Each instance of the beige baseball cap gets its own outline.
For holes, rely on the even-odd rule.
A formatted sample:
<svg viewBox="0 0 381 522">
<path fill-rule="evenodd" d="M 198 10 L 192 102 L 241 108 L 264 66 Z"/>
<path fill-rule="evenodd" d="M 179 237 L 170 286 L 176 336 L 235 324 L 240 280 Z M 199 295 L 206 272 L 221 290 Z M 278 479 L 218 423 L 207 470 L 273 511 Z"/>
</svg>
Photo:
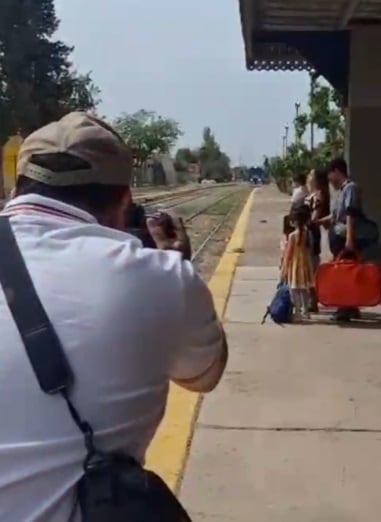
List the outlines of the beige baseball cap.
<svg viewBox="0 0 381 522">
<path fill-rule="evenodd" d="M 16 173 L 51 186 L 83 185 L 92 183 L 110 185 L 129 185 L 132 171 L 132 153 L 121 137 L 110 127 L 105 123 L 91 115 L 83 112 L 73 112 L 60 119 L 41 128 L 27 137 L 20 148 Z M 86 161 L 91 167 L 87 169 L 63 172 L 55 172 L 32 163 L 32 156 L 42 154 L 55 154 L 58 153 L 66 153 Z"/>
</svg>

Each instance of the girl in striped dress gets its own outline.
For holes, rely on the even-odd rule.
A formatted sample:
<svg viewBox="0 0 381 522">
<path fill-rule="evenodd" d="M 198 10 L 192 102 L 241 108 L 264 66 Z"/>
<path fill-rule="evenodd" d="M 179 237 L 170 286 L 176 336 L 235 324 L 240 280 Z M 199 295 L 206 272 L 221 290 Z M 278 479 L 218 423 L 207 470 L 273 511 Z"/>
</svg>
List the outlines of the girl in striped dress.
<svg viewBox="0 0 381 522">
<path fill-rule="evenodd" d="M 311 233 L 308 227 L 310 219 L 310 211 L 308 206 L 303 204 L 292 210 L 292 220 L 296 230 L 290 234 L 288 240 L 282 268 L 282 277 L 288 284 L 290 288 L 295 309 L 295 319 L 308 318 L 310 317 L 309 311 L 311 291 L 314 287 L 314 273 L 312 257 L 312 249 L 313 245 Z"/>
</svg>

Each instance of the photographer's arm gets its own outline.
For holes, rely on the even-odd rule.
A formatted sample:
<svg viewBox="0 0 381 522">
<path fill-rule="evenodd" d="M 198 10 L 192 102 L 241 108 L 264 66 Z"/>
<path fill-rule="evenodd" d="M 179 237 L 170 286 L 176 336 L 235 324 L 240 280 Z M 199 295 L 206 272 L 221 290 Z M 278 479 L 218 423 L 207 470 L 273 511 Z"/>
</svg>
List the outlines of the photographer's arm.
<svg viewBox="0 0 381 522">
<path fill-rule="evenodd" d="M 172 379 L 176 384 L 192 392 L 207 393 L 213 391 L 220 381 L 226 367 L 228 359 L 228 347 L 225 333 L 222 330 L 222 348 L 216 358 L 206 370 L 198 375 L 187 379 Z"/>
<path fill-rule="evenodd" d="M 215 311 L 213 299 L 207 286 L 197 273 L 189 261 L 185 261 L 182 265 L 181 274 L 183 289 L 179 304 L 183 309 L 182 337 L 174 357 L 169 377 L 173 382 L 190 391 L 205 393 L 212 391 L 217 385 L 220 380 L 225 369 L 228 357 L 228 350 L 225 333 Z M 150 233 L 158 248 L 165 250 L 175 250 L 181 252 L 185 260 L 191 259 L 191 247 L 189 239 L 182 221 L 175 217 L 171 216 L 176 237 L 169 238 L 165 232 L 165 224 L 158 219 L 152 219 L 147 222 Z"/>
<path fill-rule="evenodd" d="M 190 391 L 206 393 L 211 391 L 217 386 L 224 372 L 228 358 L 228 348 L 225 333 L 215 311 L 213 300 L 210 292 L 207 286 L 195 272 L 189 263 L 184 263 L 183 278 L 184 284 L 183 303 L 184 317 L 182 330 L 183 334 L 180 340 L 177 352 L 174 357 L 170 375 L 171 380 Z"/>
</svg>

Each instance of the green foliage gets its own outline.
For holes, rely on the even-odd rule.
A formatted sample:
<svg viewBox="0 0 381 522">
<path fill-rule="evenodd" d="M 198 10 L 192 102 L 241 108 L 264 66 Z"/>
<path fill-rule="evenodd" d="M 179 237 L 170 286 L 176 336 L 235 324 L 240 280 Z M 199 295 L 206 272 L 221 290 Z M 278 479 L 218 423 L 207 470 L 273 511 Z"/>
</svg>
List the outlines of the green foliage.
<svg viewBox="0 0 381 522">
<path fill-rule="evenodd" d="M 175 157 L 175 169 L 180 172 L 187 171 L 190 165 L 199 163 L 199 156 L 198 151 L 191 150 L 190 148 L 181 148 L 177 150 Z"/>
<path fill-rule="evenodd" d="M 345 120 L 342 108 L 342 101 L 340 95 L 331 87 L 320 83 L 316 78 L 312 78 L 311 91 L 309 101 L 309 111 L 298 115 L 294 120 L 295 142 L 289 146 L 283 157 L 265 158 L 265 169 L 277 183 L 281 190 L 288 191 L 292 176 L 299 173 L 307 173 L 314 168 L 324 168 L 333 157 L 342 155 L 344 150 Z M 310 124 L 323 131 L 324 140 L 311 150 L 304 144 L 304 136 Z"/>
<path fill-rule="evenodd" d="M 161 117 L 152 111 L 141 110 L 133 114 L 122 114 L 114 123 L 115 128 L 125 141 L 130 144 L 134 152 L 135 159 L 139 165 L 143 165 L 153 153 L 168 153 L 182 134 L 181 130 L 178 123 L 171 119 Z"/>
<path fill-rule="evenodd" d="M 199 151 L 199 160 L 201 168 L 201 174 L 203 179 L 214 179 L 221 182 L 231 180 L 230 158 L 225 153 L 221 151 L 220 147 L 216 140 L 214 135 L 209 127 L 205 127 L 203 135 L 203 142 Z"/>
<path fill-rule="evenodd" d="M 180 148 L 177 152 L 175 158 L 175 168 L 179 171 L 187 171 L 192 164 L 199 164 L 201 172 L 202 179 L 213 179 L 219 182 L 230 181 L 232 177 L 232 172 L 230 166 L 230 159 L 227 154 L 222 151 L 214 135 L 209 127 L 205 127 L 203 134 L 203 141 L 199 149 L 195 150 L 187 148 Z"/>
<path fill-rule="evenodd" d="M 94 84 L 90 73 L 84 74 L 79 74 L 76 72 L 70 72 L 67 84 L 67 91 L 65 96 L 62 101 L 63 108 L 63 112 L 69 112 L 80 109 L 83 110 L 91 110 L 96 108 L 100 102 L 100 98 L 101 90 Z"/>
<path fill-rule="evenodd" d="M 311 97 L 310 104 L 311 110 L 310 121 L 320 129 L 325 131 L 325 144 L 332 147 L 334 154 L 343 151 L 344 138 L 345 132 L 345 121 L 341 106 L 341 102 L 340 97 L 335 90 L 328 86 L 317 84 Z"/>
<path fill-rule="evenodd" d="M 304 135 L 307 129 L 309 122 L 309 118 L 307 114 L 301 114 L 296 117 L 294 121 L 295 137 L 296 143 L 301 143 Z"/>
<path fill-rule="evenodd" d="M 292 177 L 296 174 L 308 172 L 312 167 L 313 157 L 310 150 L 304 144 L 300 143 L 298 144 L 292 144 L 288 149 L 287 154 L 283 157 L 276 156 L 272 158 L 266 158 L 267 164 L 268 165 L 266 170 L 269 174 L 277 183 L 280 189 L 287 192 L 290 187 Z"/>
<path fill-rule="evenodd" d="M 70 56 L 73 49 L 62 42 L 53 38 L 59 24 L 55 11 L 53 0 L 2 0 L 1 6 L 0 29 L 0 139 L 2 143 L 12 134 L 18 132 L 25 135 L 46 123 L 76 109 L 87 110 L 95 108 L 98 102 L 99 91 L 94 85 L 89 74 L 81 75 L 73 70 L 70 60 Z"/>
</svg>

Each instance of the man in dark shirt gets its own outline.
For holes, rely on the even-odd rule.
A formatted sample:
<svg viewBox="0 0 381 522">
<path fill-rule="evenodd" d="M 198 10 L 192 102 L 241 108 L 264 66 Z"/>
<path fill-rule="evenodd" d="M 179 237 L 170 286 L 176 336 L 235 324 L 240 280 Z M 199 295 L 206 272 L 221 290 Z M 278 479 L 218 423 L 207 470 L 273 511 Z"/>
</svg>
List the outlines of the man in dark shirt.
<svg viewBox="0 0 381 522">
<path fill-rule="evenodd" d="M 330 247 L 332 252 L 335 257 L 342 251 L 352 252 L 355 250 L 361 249 L 361 245 L 355 233 L 355 228 L 356 220 L 363 215 L 362 204 L 359 187 L 354 181 L 349 178 L 347 165 L 344 159 L 337 159 L 331 163 L 329 171 L 329 178 L 333 188 L 338 191 L 336 199 L 332 208 L 331 219 L 330 242 Z"/>
<path fill-rule="evenodd" d="M 363 214 L 361 196 L 360 191 L 358 186 L 349 176 L 347 164 L 344 159 L 339 158 L 332 161 L 328 169 L 329 175 L 329 180 L 332 186 L 337 192 L 336 198 L 332 206 L 331 214 L 319 220 L 319 224 L 329 224 L 329 242 L 330 250 L 335 258 L 342 253 L 346 255 L 352 255 L 357 251 L 361 251 L 363 246 L 360 238 L 356 238 L 356 222 Z M 339 309 L 336 313 L 334 319 L 341 321 L 346 321 L 359 317 L 359 309 Z"/>
</svg>

